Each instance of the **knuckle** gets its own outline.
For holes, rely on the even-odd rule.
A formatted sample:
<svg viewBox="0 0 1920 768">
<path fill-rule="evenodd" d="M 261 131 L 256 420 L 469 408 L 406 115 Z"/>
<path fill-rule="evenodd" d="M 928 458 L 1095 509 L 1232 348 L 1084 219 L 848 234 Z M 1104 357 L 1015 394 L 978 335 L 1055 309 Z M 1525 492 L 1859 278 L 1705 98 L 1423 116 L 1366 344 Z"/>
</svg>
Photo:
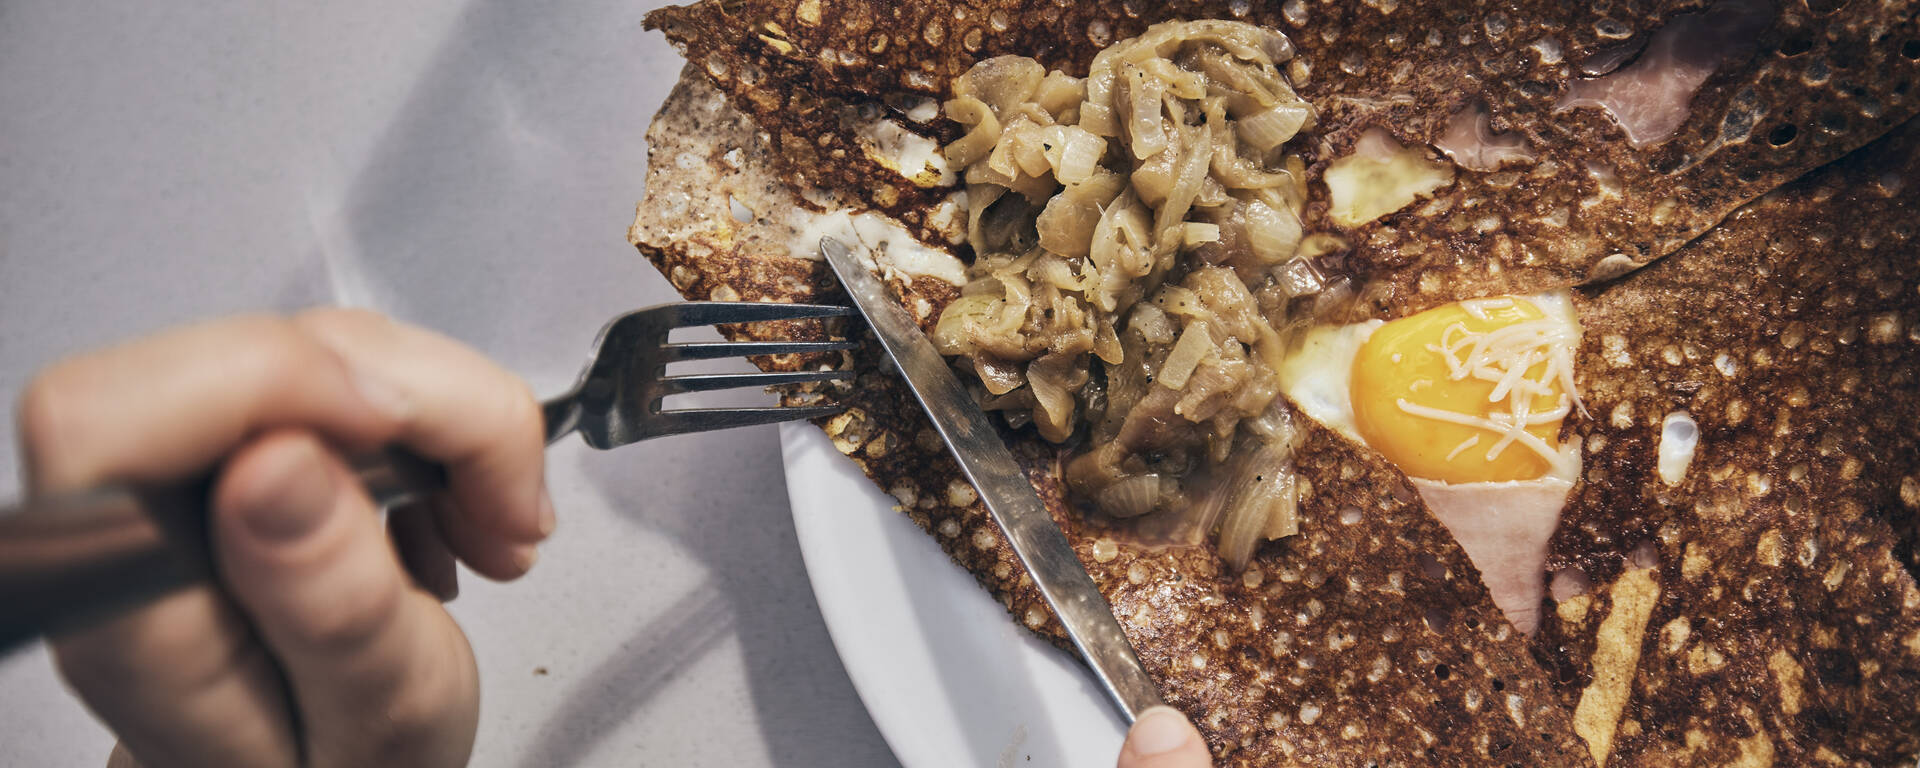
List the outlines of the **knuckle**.
<svg viewBox="0 0 1920 768">
<path fill-rule="evenodd" d="M 249 351 L 258 356 L 262 351 L 285 347 L 296 344 L 296 330 L 287 318 L 278 315 L 255 314 L 239 316 L 183 330 L 183 335 L 196 337 L 202 345 L 217 343 L 230 349 Z"/>
<path fill-rule="evenodd" d="M 222 329 L 217 339 L 203 340 L 202 344 L 215 340 L 225 347 L 230 374 L 273 387 L 288 378 L 311 372 L 315 359 L 316 347 L 286 318 L 274 316 L 254 316 L 236 319 Z"/>
<path fill-rule="evenodd" d="M 392 320 L 380 312 L 358 308 L 336 307 L 317 307 L 299 312 L 293 318 L 293 322 L 300 327 L 327 330 L 362 331 L 381 329 L 392 324 Z"/>
<path fill-rule="evenodd" d="M 429 679 L 400 685 L 386 703 L 384 720 L 391 728 L 390 738 L 403 742 L 409 741 L 421 733 L 437 729 L 447 716 L 451 704 L 457 700 L 456 694 L 440 675 Z"/>
<path fill-rule="evenodd" d="M 172 662 L 148 664 L 146 674 L 155 681 L 158 687 L 190 696 L 217 688 L 237 675 L 268 668 L 271 664 L 264 648 L 242 635 L 223 633 L 214 636 L 173 637 L 169 642 L 156 644 L 149 659 L 166 659 Z"/>
<path fill-rule="evenodd" d="M 244 366 L 236 374 L 251 376 L 256 385 L 264 391 L 288 392 L 301 390 L 303 382 L 312 380 L 318 372 L 339 370 L 343 365 L 339 357 L 302 330 L 291 320 L 284 318 L 272 318 L 250 328 L 242 343 L 249 352 L 244 356 Z"/>
<path fill-rule="evenodd" d="M 290 630 L 300 638 L 302 643 L 323 654 L 350 656 L 370 646 L 390 624 L 399 606 L 401 589 L 376 588 L 363 590 L 336 590 L 289 618 Z"/>
<path fill-rule="evenodd" d="M 527 443 L 543 434 L 544 417 L 531 389 L 522 379 L 487 362 L 485 370 L 498 371 L 492 381 L 476 388 L 469 399 L 477 409 L 472 413 L 487 439 L 479 452 L 495 455 L 520 455 Z"/>
<path fill-rule="evenodd" d="M 382 764 L 399 764 L 418 754 L 423 745 L 441 741 L 446 734 L 474 727 L 477 716 L 476 699 L 478 672 L 464 636 L 444 615 L 431 626 L 415 626 L 403 658 L 391 658 L 375 666 L 379 680 L 369 680 L 366 688 L 379 713 L 378 726 L 363 733 L 363 747 Z"/>
</svg>

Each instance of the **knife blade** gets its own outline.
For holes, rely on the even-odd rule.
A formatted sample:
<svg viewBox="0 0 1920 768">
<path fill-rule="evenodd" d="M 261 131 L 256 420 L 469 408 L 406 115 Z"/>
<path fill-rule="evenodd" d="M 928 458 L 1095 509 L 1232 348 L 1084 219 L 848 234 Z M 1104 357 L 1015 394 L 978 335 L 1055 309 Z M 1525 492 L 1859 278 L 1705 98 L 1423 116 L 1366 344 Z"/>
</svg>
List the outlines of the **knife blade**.
<svg viewBox="0 0 1920 768">
<path fill-rule="evenodd" d="M 843 244 L 829 236 L 819 244 L 823 256 L 878 337 L 1022 563 L 1061 622 L 1073 644 L 1130 725 L 1146 709 L 1164 703 L 1104 598 L 996 430 L 906 309 L 891 298 L 885 284 Z"/>
</svg>

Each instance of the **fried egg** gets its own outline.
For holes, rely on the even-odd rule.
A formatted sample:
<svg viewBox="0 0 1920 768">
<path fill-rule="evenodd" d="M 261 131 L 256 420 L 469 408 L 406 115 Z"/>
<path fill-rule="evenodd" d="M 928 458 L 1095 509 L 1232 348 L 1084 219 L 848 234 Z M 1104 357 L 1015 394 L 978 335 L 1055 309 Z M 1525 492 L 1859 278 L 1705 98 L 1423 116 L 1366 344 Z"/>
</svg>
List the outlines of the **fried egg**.
<svg viewBox="0 0 1920 768">
<path fill-rule="evenodd" d="M 1283 390 L 1307 416 L 1376 450 L 1409 476 L 1427 504 L 1471 557 L 1498 605 L 1518 629 L 1529 634 L 1537 625 L 1544 588 L 1546 547 L 1580 468 L 1579 445 L 1559 438 L 1565 420 L 1582 411 L 1573 375 L 1580 331 L 1569 295 L 1562 293 L 1481 298 L 1449 304 L 1389 322 L 1377 321 L 1312 329 L 1279 370 Z"/>
</svg>

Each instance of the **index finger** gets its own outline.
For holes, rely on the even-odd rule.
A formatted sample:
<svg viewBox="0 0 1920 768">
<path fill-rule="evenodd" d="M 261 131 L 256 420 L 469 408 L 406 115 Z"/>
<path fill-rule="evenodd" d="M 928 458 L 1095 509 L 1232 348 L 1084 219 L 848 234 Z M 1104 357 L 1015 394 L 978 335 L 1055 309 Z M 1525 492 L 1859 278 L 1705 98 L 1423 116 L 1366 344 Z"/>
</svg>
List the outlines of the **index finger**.
<svg viewBox="0 0 1920 768">
<path fill-rule="evenodd" d="M 397 439 L 425 456 L 447 464 L 453 507 L 459 519 L 443 516 L 442 531 L 457 554 L 478 572 L 493 578 L 517 577 L 532 564 L 532 544 L 545 538 L 556 524 L 544 480 L 544 431 L 541 410 L 524 382 L 480 354 L 446 337 L 360 310 L 322 309 L 305 312 L 294 321 L 341 356 L 358 378 L 376 383 L 407 412 Z"/>
<path fill-rule="evenodd" d="M 174 330 L 56 363 L 31 382 L 20 400 L 18 416 L 28 488 L 37 493 L 71 490 L 110 481 L 155 482 L 174 480 L 211 467 L 249 435 L 276 426 L 305 426 L 348 448 L 369 448 L 387 441 L 397 428 L 399 413 L 367 396 L 338 355 L 282 317 L 256 316 L 227 319 Z"/>
</svg>

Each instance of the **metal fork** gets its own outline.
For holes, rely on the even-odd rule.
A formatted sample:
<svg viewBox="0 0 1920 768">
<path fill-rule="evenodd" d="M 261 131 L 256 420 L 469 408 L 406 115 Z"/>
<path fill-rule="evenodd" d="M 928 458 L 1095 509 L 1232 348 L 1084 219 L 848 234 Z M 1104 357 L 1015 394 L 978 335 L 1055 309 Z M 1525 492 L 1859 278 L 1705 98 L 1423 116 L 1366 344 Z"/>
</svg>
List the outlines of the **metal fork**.
<svg viewBox="0 0 1920 768">
<path fill-rule="evenodd" d="M 603 450 L 650 438 L 831 415 L 836 405 L 661 411 L 661 400 L 668 395 L 833 380 L 851 375 L 845 371 L 825 371 L 664 376 L 665 366 L 673 362 L 736 357 L 827 352 L 852 349 L 851 341 L 715 342 L 670 344 L 667 335 L 676 328 L 708 325 L 850 316 L 856 312 L 850 307 L 749 302 L 701 302 L 664 305 L 624 314 L 602 327 L 595 348 L 572 390 L 543 404 L 548 444 L 577 430 L 589 445 Z"/>
<path fill-rule="evenodd" d="M 15 508 L 0 508 L 0 654 L 36 636 L 76 628 L 132 608 L 211 575 L 206 516 L 214 476 L 211 472 L 189 481 L 162 487 L 111 486 L 29 500 Z M 675 394 L 835 380 L 852 374 L 840 371 L 666 375 L 668 363 L 734 357 L 829 352 L 854 348 L 854 341 L 761 341 L 670 343 L 668 336 L 676 328 L 849 316 L 856 311 L 845 307 L 747 302 L 695 302 L 652 307 L 617 316 L 602 328 L 576 384 L 567 392 L 542 404 L 547 444 L 576 431 L 595 449 L 608 449 L 651 438 L 831 415 L 835 405 L 663 410 L 662 399 Z M 373 501 L 388 508 L 414 502 L 445 487 L 444 469 L 402 448 L 392 447 L 349 460 Z"/>
</svg>

